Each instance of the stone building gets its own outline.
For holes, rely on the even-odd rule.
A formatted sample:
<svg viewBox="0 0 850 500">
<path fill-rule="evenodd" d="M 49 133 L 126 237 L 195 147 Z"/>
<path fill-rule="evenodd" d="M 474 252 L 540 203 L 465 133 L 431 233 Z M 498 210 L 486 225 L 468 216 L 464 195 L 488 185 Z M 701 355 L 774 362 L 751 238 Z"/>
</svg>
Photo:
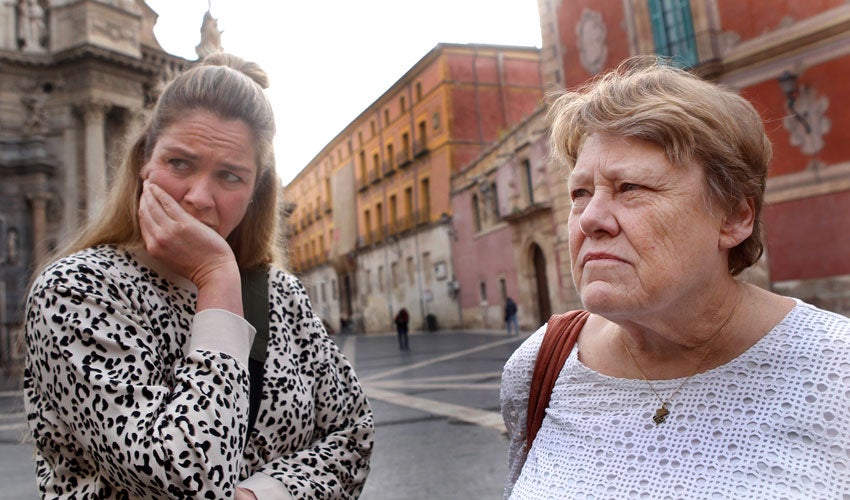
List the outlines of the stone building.
<svg viewBox="0 0 850 500">
<path fill-rule="evenodd" d="M 732 87 L 752 101 L 761 114 L 774 147 L 774 158 L 767 185 L 767 206 L 763 217 L 766 227 L 766 254 L 759 266 L 745 278 L 782 293 L 804 299 L 819 306 L 846 314 L 850 312 L 850 216 L 850 144 L 847 135 L 850 116 L 839 111 L 850 101 L 850 89 L 839 75 L 850 73 L 850 5 L 844 0 L 813 2 L 765 2 L 754 0 L 624 0 L 616 2 L 538 0 L 543 42 L 542 59 L 544 85 L 549 90 L 575 87 L 633 54 L 654 53 L 666 55 L 704 77 Z M 558 224 L 555 252 L 566 242 L 566 226 Z"/>
<path fill-rule="evenodd" d="M 189 65 L 187 60 L 164 53 L 152 31 L 158 15 L 141 0 L 5 0 L 0 3 L 0 234 L 5 239 L 0 249 L 0 367 L 18 366 L 22 355 L 20 328 L 24 295 L 32 270 L 41 264 L 41 259 L 64 237 L 74 232 L 89 215 L 96 212 L 110 180 L 113 167 L 127 133 L 135 127 L 151 101 L 151 91 L 162 81 Z"/>
<path fill-rule="evenodd" d="M 366 333 L 393 329 L 392 318 L 402 306 L 409 311 L 413 328 L 425 327 L 430 314 L 439 327 L 460 327 L 462 310 L 457 299 L 458 283 L 452 257 L 452 242 L 457 235 L 452 228 L 452 209 L 450 201 L 450 177 L 539 107 L 542 95 L 538 49 L 532 47 L 438 44 L 330 142 L 285 188 L 285 197 L 297 206 L 292 216 L 290 262 L 306 284 L 317 313 L 336 329 L 344 320 Z"/>
<path fill-rule="evenodd" d="M 454 215 L 453 225 L 457 235 L 454 242 L 453 255 L 461 292 L 464 328 L 502 328 L 504 324 L 504 306 L 506 297 L 510 297 L 518 304 L 518 321 L 522 329 L 533 330 L 547 321 L 551 314 L 580 307 L 572 282 L 569 263 L 569 254 L 558 239 L 558 222 L 566 220 L 570 203 L 563 170 L 548 161 L 546 109 L 542 107 L 502 139 L 495 143 L 479 158 L 466 166 L 452 178 L 452 207 Z"/>
</svg>

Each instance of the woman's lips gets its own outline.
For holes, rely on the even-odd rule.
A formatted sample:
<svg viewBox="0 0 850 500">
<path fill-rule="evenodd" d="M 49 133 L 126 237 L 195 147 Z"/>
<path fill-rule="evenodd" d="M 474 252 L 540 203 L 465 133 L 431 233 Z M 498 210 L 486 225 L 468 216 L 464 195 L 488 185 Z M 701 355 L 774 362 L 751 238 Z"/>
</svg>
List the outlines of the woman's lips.
<svg viewBox="0 0 850 500">
<path fill-rule="evenodd" d="M 590 262 L 597 261 L 609 261 L 626 262 L 621 258 L 612 254 L 601 252 L 593 252 L 585 255 L 582 261 L 583 265 L 585 265 Z"/>
</svg>

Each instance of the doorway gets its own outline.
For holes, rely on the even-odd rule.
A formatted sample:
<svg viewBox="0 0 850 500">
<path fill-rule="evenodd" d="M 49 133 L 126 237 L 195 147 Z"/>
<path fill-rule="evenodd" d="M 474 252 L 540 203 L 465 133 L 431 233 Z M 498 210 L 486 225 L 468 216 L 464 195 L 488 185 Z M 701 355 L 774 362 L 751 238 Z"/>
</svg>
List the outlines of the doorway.
<svg viewBox="0 0 850 500">
<path fill-rule="evenodd" d="M 548 320 L 552 313 L 546 268 L 546 261 L 545 256 L 541 248 L 536 244 L 532 244 L 531 253 L 532 251 L 532 262 L 534 270 L 535 284 L 538 313 L 538 320 L 537 324 L 543 324 Z"/>
</svg>

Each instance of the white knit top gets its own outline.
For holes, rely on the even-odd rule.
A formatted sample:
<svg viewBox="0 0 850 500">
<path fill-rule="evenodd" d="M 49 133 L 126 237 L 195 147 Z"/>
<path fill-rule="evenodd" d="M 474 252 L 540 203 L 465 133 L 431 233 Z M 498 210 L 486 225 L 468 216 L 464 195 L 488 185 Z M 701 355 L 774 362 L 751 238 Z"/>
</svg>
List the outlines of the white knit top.
<svg viewBox="0 0 850 500">
<path fill-rule="evenodd" d="M 806 498 L 850 499 L 850 319 L 798 301 L 797 306 L 773 329 L 750 349 L 726 364 L 691 378 L 673 399 L 667 421 L 657 426 L 651 418 L 660 404 L 644 380 L 611 378 L 593 371 L 579 362 L 575 348 L 558 377 L 545 419 L 523 467 L 527 401 L 532 369 L 546 327 L 540 329 L 520 346 L 504 367 L 501 394 L 503 416 L 510 436 L 509 474 L 504 498 L 525 499 L 602 498 L 740 498 L 755 499 Z M 683 379 L 653 381 L 654 388 L 665 398 L 679 386 Z"/>
</svg>

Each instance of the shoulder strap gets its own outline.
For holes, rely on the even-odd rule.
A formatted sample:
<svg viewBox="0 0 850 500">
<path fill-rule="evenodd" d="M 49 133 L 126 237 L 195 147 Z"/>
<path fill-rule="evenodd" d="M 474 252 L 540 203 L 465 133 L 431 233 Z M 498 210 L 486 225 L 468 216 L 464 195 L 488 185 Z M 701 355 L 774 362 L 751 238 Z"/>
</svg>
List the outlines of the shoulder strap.
<svg viewBox="0 0 850 500">
<path fill-rule="evenodd" d="M 549 319 L 544 337 L 536 359 L 529 394 L 527 418 L 526 451 L 530 450 L 533 442 L 542 424 L 555 382 L 566 360 L 569 356 L 590 313 L 583 310 L 577 310 L 558 315 L 554 315 Z"/>
<path fill-rule="evenodd" d="M 249 358 L 250 391 L 249 396 L 249 415 L 247 436 L 250 436 L 255 424 L 262 395 L 262 388 L 264 373 L 264 365 L 267 355 L 267 349 L 269 337 L 269 308 L 268 285 L 268 269 L 263 267 L 241 272 L 241 278 L 242 297 L 244 317 L 256 330 Z"/>
</svg>

